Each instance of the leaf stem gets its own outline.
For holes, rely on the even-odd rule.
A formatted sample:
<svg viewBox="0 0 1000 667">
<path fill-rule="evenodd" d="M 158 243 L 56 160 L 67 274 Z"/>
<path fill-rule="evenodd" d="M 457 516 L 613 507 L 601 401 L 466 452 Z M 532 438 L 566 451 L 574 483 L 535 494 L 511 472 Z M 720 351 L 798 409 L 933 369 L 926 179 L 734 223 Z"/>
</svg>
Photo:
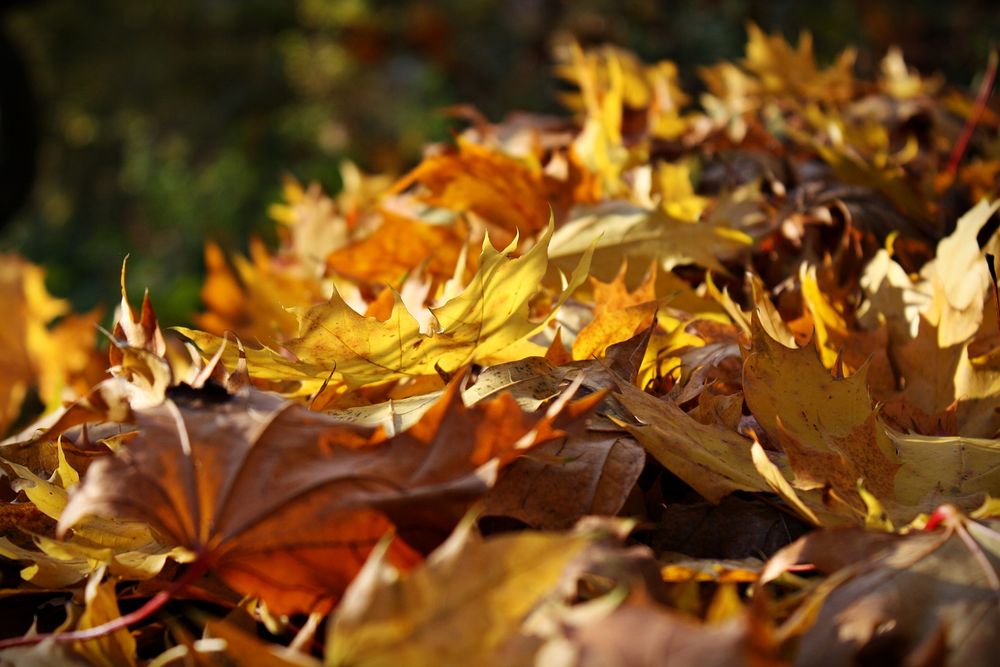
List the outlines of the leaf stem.
<svg viewBox="0 0 1000 667">
<path fill-rule="evenodd" d="M 0 640 L 0 650 L 16 647 L 35 645 L 50 639 L 58 643 L 93 640 L 106 636 L 150 617 L 163 607 L 180 592 L 203 575 L 209 568 L 211 559 L 204 555 L 199 555 L 181 577 L 175 581 L 166 589 L 157 593 L 136 610 L 100 625 L 82 630 L 41 634 L 11 638 Z"/>
<path fill-rule="evenodd" d="M 998 57 L 997 50 L 993 49 L 990 54 L 987 68 L 971 113 L 968 118 L 958 141 L 952 151 L 946 169 L 947 173 L 953 176 L 957 174 L 958 168 L 975 128 L 984 112 L 995 82 L 998 66 Z"/>
</svg>

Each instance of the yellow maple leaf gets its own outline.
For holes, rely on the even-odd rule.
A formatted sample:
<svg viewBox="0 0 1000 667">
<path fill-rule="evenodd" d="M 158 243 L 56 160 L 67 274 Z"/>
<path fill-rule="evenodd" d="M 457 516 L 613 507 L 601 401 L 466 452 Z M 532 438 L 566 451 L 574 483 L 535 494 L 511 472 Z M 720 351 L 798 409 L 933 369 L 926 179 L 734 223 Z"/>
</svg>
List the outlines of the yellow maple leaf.
<svg viewBox="0 0 1000 667">
<path fill-rule="evenodd" d="M 0 309 L 5 315 L 0 325 L 0 433 L 4 433 L 20 413 L 22 403 L 30 388 L 35 387 L 44 403 L 50 408 L 57 407 L 63 398 L 64 389 L 71 388 L 82 394 L 98 378 L 102 369 L 95 369 L 95 336 L 98 313 L 67 317 L 53 327 L 48 326 L 53 320 L 70 312 L 68 302 L 52 297 L 45 288 L 43 269 L 14 255 L 0 256 Z"/>
<path fill-rule="evenodd" d="M 632 53 L 611 47 L 585 51 L 574 43 L 565 52 L 564 63 L 556 70 L 566 79 L 578 87 L 580 92 L 564 96 L 565 102 L 571 107 L 583 112 L 583 128 L 573 143 L 573 157 L 598 176 L 603 196 L 616 196 L 624 191 L 622 173 L 632 158 L 646 152 L 643 140 L 628 146 L 623 135 L 623 119 L 626 109 L 645 113 L 645 124 L 639 130 L 640 140 L 653 136 L 668 139 L 676 138 L 687 128 L 687 122 L 679 113 L 688 100 L 679 87 L 676 66 L 667 60 L 652 66 L 644 66 Z"/>
<path fill-rule="evenodd" d="M 188 556 L 183 550 L 162 546 L 145 523 L 108 518 L 90 517 L 75 528 L 71 538 L 64 541 L 33 533 L 32 538 L 37 550 L 18 547 L 6 538 L 0 538 L 0 556 L 28 563 L 21 571 L 22 578 L 40 586 L 61 587 L 72 585 L 106 566 L 113 575 L 137 579 L 148 579 L 158 574 L 168 559 L 187 560 Z M 57 445 L 58 464 L 50 480 L 39 476 L 23 465 L 1 458 L 0 465 L 32 504 L 43 514 L 56 521 L 61 517 L 69 499 L 70 490 L 80 482 L 79 474 L 68 462 L 61 447 Z"/>
<path fill-rule="evenodd" d="M 384 210 L 381 224 L 371 235 L 337 250 L 327 257 L 327 267 L 337 273 L 353 280 L 396 285 L 401 278 L 418 267 L 423 267 L 424 272 L 437 281 L 448 280 L 452 275 L 465 247 L 465 239 L 456 225 L 431 225 Z M 399 243 L 400 238 L 407 238 L 407 243 Z"/>
<path fill-rule="evenodd" d="M 548 268 L 548 249 L 553 229 L 551 225 L 534 246 L 520 258 L 510 258 L 514 244 L 499 252 L 486 239 L 476 275 L 459 295 L 431 310 L 438 326 L 427 335 L 421 333 L 418 321 L 397 297 L 388 319 L 382 320 L 357 314 L 336 291 L 327 303 L 297 310 L 299 325 L 298 336 L 282 345 L 245 350 L 251 376 L 271 380 L 297 380 L 304 395 L 318 389 L 331 374 L 353 387 L 409 376 L 435 376 L 438 368 L 451 372 L 471 362 L 510 360 L 502 354 L 543 328 L 546 322 L 531 318 L 531 302 L 540 292 L 540 286 Z M 592 250 L 585 253 L 557 299 L 556 308 L 586 279 Z M 215 335 L 184 328 L 177 329 L 208 355 L 214 354 L 225 341 Z M 238 357 L 235 345 L 229 343 L 223 359 L 232 366 Z"/>
<path fill-rule="evenodd" d="M 662 163 L 657 166 L 655 174 L 656 180 L 656 188 L 660 196 L 660 205 L 667 214 L 674 218 L 690 222 L 698 221 L 710 200 L 696 194 L 691 181 L 690 167 L 683 163 L 676 164 Z"/>
<path fill-rule="evenodd" d="M 581 208 L 574 217 L 558 229 L 553 238 L 551 257 L 554 264 L 563 269 L 570 268 L 590 247 L 595 246 L 592 272 L 595 277 L 607 281 L 615 276 L 625 258 L 640 266 L 655 260 L 665 272 L 681 264 L 694 264 L 724 272 L 721 261 L 736 258 L 749 248 L 752 239 L 745 233 L 721 223 L 715 224 L 706 221 L 693 224 L 671 218 L 659 210 L 649 210 L 620 201 L 610 201 L 598 206 Z"/>
<path fill-rule="evenodd" d="M 811 32 L 804 31 L 800 34 L 798 45 L 794 49 L 780 34 L 766 35 L 756 24 L 750 23 L 747 28 L 748 38 L 744 66 L 757 77 L 766 93 L 777 95 L 793 95 L 812 100 L 845 101 L 853 94 L 853 68 L 855 57 L 853 49 L 844 50 L 830 67 L 821 70 L 816 64 L 813 52 Z"/>
<path fill-rule="evenodd" d="M 898 47 L 892 46 L 880 63 L 881 75 L 879 83 L 883 90 L 891 96 L 900 100 L 907 100 L 923 95 L 933 94 L 941 88 L 943 82 L 941 77 L 933 77 L 925 79 L 914 69 L 907 66 L 901 51 Z"/>
<path fill-rule="evenodd" d="M 517 636 L 528 615 L 558 583 L 565 569 L 588 545 L 596 541 L 596 534 L 582 527 L 571 533 L 527 532 L 481 539 L 471 528 L 472 520 L 465 520 L 442 546 L 410 573 L 402 573 L 385 561 L 385 545 L 380 545 L 346 593 L 343 604 L 329 628 L 327 665 L 386 665 L 398 662 L 410 665 L 466 664 L 493 665 L 532 663 L 530 652 L 513 659 L 511 650 L 504 646 Z"/>
<path fill-rule="evenodd" d="M 893 501 L 895 475 L 900 466 L 874 411 L 867 387 L 866 368 L 847 378 L 837 379 L 823 366 L 819 353 L 812 345 L 796 349 L 786 347 L 766 333 L 755 316 L 753 323 L 752 347 L 744 364 L 744 392 L 747 405 L 774 442 L 780 442 L 795 475 L 794 486 L 803 490 L 831 488 L 844 505 L 842 511 L 850 517 L 852 508 L 863 516 L 864 503 L 857 490 L 857 479 L 862 478 L 866 487 L 884 501 Z"/>
</svg>

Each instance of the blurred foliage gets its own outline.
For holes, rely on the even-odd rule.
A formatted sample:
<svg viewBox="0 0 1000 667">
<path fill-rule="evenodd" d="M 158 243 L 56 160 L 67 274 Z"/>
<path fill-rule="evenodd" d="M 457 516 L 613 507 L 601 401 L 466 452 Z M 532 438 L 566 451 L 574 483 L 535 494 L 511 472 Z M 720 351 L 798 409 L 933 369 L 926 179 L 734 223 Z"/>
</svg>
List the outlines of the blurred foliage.
<svg viewBox="0 0 1000 667">
<path fill-rule="evenodd" d="M 27 63 L 40 106 L 42 137 L 39 174 L 30 204 L 4 230 L 0 245 L 46 265 L 52 292 L 69 297 L 80 310 L 114 295 L 121 258 L 130 252 L 131 285 L 153 287 L 161 316 L 168 322 L 185 322 L 197 306 L 205 239 L 236 248 L 250 232 L 266 235 L 266 205 L 277 198 L 283 171 L 337 190 L 340 160 L 351 157 L 367 170 L 397 172 L 413 164 L 422 144 L 447 138 L 451 121 L 440 111 L 467 102 L 494 119 L 507 108 L 551 112 L 558 105 L 551 73 L 553 46 L 574 38 L 585 44 L 612 42 L 627 46 L 646 60 L 673 59 L 691 76 L 696 66 L 742 55 L 747 20 L 792 37 L 801 29 L 811 29 L 821 62 L 851 43 L 859 48 L 858 69 L 871 72 L 889 45 L 900 44 L 909 62 L 924 71 L 943 71 L 954 83 L 970 83 L 984 65 L 989 41 L 998 31 L 998 14 L 988 1 L 944 4 L 930 0 L 874 3 L 846 0 L 823 3 L 740 0 L 658 2 L 651 0 L 177 0 L 158 2 L 40 0 L 23 2 L 2 19 Z M 686 89 L 697 90 L 697 81 L 684 81 Z"/>
</svg>

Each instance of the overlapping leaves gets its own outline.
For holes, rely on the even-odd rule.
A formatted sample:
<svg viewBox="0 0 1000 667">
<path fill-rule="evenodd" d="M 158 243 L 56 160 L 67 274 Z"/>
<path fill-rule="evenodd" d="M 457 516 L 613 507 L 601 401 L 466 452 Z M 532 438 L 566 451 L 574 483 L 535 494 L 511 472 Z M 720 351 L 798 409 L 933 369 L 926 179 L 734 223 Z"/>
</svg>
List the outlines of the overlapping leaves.
<svg viewBox="0 0 1000 667">
<path fill-rule="evenodd" d="M 336 198 L 287 180 L 284 203 L 272 207 L 282 241 L 274 252 L 254 242 L 249 260 L 209 246 L 201 328 L 161 332 L 148 297 L 136 313 L 123 298 L 109 346 L 108 377 L 98 382 L 77 321 L 43 291 L 39 270 L 19 260 L 5 261 L 0 297 L 22 316 L 1 325 L 0 425 L 9 428 L 33 388 L 49 413 L 0 445 L 4 500 L 0 554 L 18 564 L 7 594 L 73 595 L 62 631 L 113 624 L 98 639 L 8 649 L 2 659 L 119 662 L 230 659 L 292 664 L 434 664 L 852 664 L 866 660 L 936 664 L 982 662 L 995 653 L 994 622 L 1000 593 L 995 518 L 1000 511 L 1000 305 L 996 284 L 997 114 L 913 71 L 893 50 L 874 83 L 856 79 L 850 50 L 826 68 L 816 65 L 808 35 L 796 47 L 751 25 L 745 59 L 701 71 L 709 93 L 693 108 L 672 62 L 645 65 L 622 49 L 563 49 L 558 73 L 577 89 L 566 97 L 572 120 L 517 116 L 495 126 L 482 119 L 396 182 L 343 165 L 344 189 Z M 169 602 L 186 623 L 149 613 L 126 617 L 149 631 L 129 633 L 118 609 L 125 597 L 202 599 L 200 609 Z M 972 156 L 959 168 L 949 147 L 963 141 Z"/>
</svg>

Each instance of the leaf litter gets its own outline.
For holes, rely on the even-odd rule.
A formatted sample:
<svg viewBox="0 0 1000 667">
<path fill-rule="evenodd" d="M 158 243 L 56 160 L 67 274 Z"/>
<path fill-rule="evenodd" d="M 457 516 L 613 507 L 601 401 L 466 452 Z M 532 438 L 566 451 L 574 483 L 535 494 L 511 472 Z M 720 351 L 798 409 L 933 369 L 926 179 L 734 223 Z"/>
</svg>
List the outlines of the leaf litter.
<svg viewBox="0 0 1000 667">
<path fill-rule="evenodd" d="M 620 48 L 559 50 L 557 74 L 569 83 L 565 119 L 515 115 L 497 124 L 479 120 L 404 176 L 366 174 L 345 162 L 343 191 L 334 196 L 289 178 L 270 214 L 277 223 L 278 248 L 252 243 L 248 258 L 207 245 L 203 305 L 193 328 L 160 329 L 149 293 L 136 312 L 123 293 L 103 359 L 95 334 L 99 313 L 76 315 L 45 290 L 42 269 L 14 256 L 2 259 L 0 302 L 15 316 L 0 322 L 0 462 L 1 664 L 548 664 L 569 665 L 740 664 L 988 664 L 996 654 L 1000 587 L 1000 314 L 996 283 L 999 115 L 985 97 L 919 74 L 893 49 L 874 80 L 857 79 L 850 49 L 825 68 L 816 64 L 808 34 L 795 45 L 750 25 L 745 58 L 700 69 L 707 92 L 694 105 L 671 62 L 647 64 Z"/>
</svg>

